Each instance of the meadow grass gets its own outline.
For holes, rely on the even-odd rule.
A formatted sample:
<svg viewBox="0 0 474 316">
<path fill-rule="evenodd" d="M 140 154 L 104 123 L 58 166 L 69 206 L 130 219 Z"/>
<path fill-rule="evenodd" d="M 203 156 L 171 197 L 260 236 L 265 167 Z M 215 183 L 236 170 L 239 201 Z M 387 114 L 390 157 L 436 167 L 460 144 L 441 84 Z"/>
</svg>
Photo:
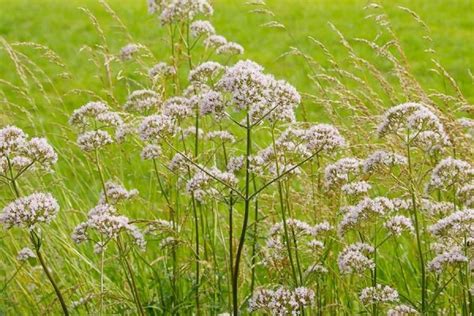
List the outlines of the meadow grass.
<svg viewBox="0 0 474 316">
<path fill-rule="evenodd" d="M 73 110 L 94 99 L 110 97 L 101 72 L 92 61 L 98 56 L 90 53 L 87 48 L 103 44 L 83 7 L 96 17 L 104 31 L 111 54 L 117 54 L 120 48 L 133 41 L 145 44 L 155 56 L 147 61 L 167 59 L 170 45 L 163 39 L 165 33 L 154 16 L 148 15 L 144 1 L 107 1 L 126 26 L 132 38 L 128 38 L 115 20 L 95 1 L 14 1 L 0 0 L 0 33 L 3 48 L 0 52 L 1 104 L 0 125 L 15 124 L 31 136 L 46 136 L 60 156 L 54 174 L 38 174 L 18 182 L 21 192 L 29 193 L 36 187 L 52 192 L 61 206 L 60 214 L 43 236 L 48 262 L 69 303 L 94 293 L 105 282 L 107 303 L 105 310 L 117 313 L 135 313 L 133 300 L 130 296 L 130 284 L 126 284 L 116 256 L 105 256 L 103 272 L 91 245 L 75 245 L 70 238 L 73 228 L 84 219 L 86 212 L 95 205 L 102 186 L 94 159 L 80 151 L 76 144 L 77 132 L 67 122 Z M 212 20 L 217 32 L 245 47 L 244 57 L 258 62 L 278 78 L 284 78 L 304 95 L 304 110 L 297 111 L 297 116 L 312 122 L 335 122 L 326 104 L 321 102 L 313 71 L 329 74 L 336 68 L 344 69 L 352 65 L 352 61 L 329 22 L 334 24 L 361 56 L 369 60 L 385 74 L 389 82 L 395 85 L 398 80 L 390 64 L 354 38 L 374 40 L 381 29 L 363 10 L 366 1 L 268 1 L 268 6 L 276 15 L 274 19 L 285 25 L 286 30 L 268 28 L 261 26 L 273 18 L 249 12 L 252 8 L 241 1 L 222 1 L 215 1 L 215 15 Z M 454 1 L 447 5 L 445 1 L 399 1 L 395 4 L 386 0 L 384 7 L 403 47 L 410 65 L 410 70 L 425 91 L 437 90 L 449 95 L 456 93 L 446 76 L 434 75 L 431 58 L 435 57 L 456 81 L 468 104 L 474 102 L 474 92 L 469 68 L 474 62 L 472 37 L 474 25 L 472 1 Z M 0 243 L 3 260 L 0 264 L 0 276 L 4 281 L 15 275 L 0 302 L 0 310 L 8 314 L 56 313 L 60 311 L 48 282 L 39 268 L 23 269 L 14 257 L 28 239 L 24 231 L 15 229 L 2 232 Z M 128 188 L 137 188 L 141 194 L 134 202 L 126 204 L 126 215 L 137 220 L 168 218 L 168 206 L 154 177 L 152 165 L 140 161 L 137 149 L 138 140 L 129 144 L 112 146 L 101 154 L 104 177 L 123 183 Z M 212 314 L 231 311 L 228 299 L 230 288 L 225 282 L 228 257 L 225 239 L 228 230 L 226 212 L 216 212 L 211 206 L 201 228 L 205 242 L 201 245 L 206 257 L 201 263 L 204 275 L 201 296 L 205 304 L 200 312 Z M 131 250 L 135 270 L 148 272 L 136 274 L 136 282 L 148 313 L 164 314 L 160 300 L 174 301 L 166 275 L 172 268 L 164 253 L 152 251 L 145 255 Z M 327 216 L 339 206 L 337 199 L 320 200 L 313 211 L 304 182 L 291 183 L 283 181 L 283 190 L 301 219 L 315 224 L 323 219 L 335 220 Z M 418 272 L 418 265 L 409 261 L 417 256 L 417 250 L 406 245 L 411 243 L 407 237 L 402 246 L 393 241 L 382 246 L 388 260 L 379 262 L 379 278 L 388 281 L 397 280 L 402 287 L 400 271 L 391 270 L 400 254 L 408 272 Z M 349 150 L 356 156 L 365 155 L 369 137 L 373 140 L 368 117 L 360 119 L 369 125 L 356 126 L 358 119 L 343 99 L 340 103 L 341 131 L 356 145 Z M 342 282 L 339 278 L 325 282 L 325 300 L 342 304 L 327 307 L 327 312 L 350 313 L 359 308 L 350 289 L 350 282 Z M 196 291 L 192 285 L 194 261 L 190 257 L 193 251 L 182 252 L 183 261 L 180 273 L 190 282 L 182 282 L 179 287 L 180 305 L 172 307 L 184 314 L 196 309 L 191 294 Z M 139 86 L 140 75 L 136 67 L 125 64 L 115 75 L 114 98 L 123 105 L 128 94 Z M 21 67 L 15 66 L 8 52 L 10 43 L 33 62 L 28 66 L 38 70 L 39 86 L 27 72 L 27 80 L 22 82 Z M 280 215 L 276 190 L 263 194 L 259 202 L 267 208 L 263 222 L 277 223 Z M 258 285 L 284 282 L 258 265 L 256 272 Z M 248 252 L 243 259 L 243 293 L 249 292 L 251 258 Z M 430 28 L 431 41 L 425 38 L 426 33 L 410 14 L 400 9 L 398 5 L 408 7 L 418 14 Z M 456 116 L 471 116 L 472 112 L 449 113 L 453 105 L 446 102 L 440 105 L 441 112 Z M 317 39 L 329 50 L 337 65 L 316 45 L 309 39 L 309 35 Z M 263 131 L 254 144 L 258 150 L 272 139 Z M 2 206 L 12 200 L 12 194 L 6 185 L 0 195 Z M 460 294 L 450 287 L 450 294 L 440 298 L 440 305 L 448 306 L 451 298 Z M 418 279 L 404 280 L 407 292 L 419 289 Z M 77 313 L 96 314 L 97 303 L 92 303 L 90 309 L 86 303 Z M 294 54 L 286 54 L 292 47 L 311 56 L 311 62 Z M 255 223 L 251 223 L 249 239 L 257 238 L 262 245 L 265 241 L 264 234 L 253 236 Z M 20 42 L 32 42 L 49 47 L 59 58 L 39 46 L 12 44 Z M 186 193 L 169 189 L 175 193 L 176 203 L 190 203 L 183 197 Z M 360 89 L 359 83 L 348 80 L 345 84 L 347 91 Z M 150 238 L 147 249 L 160 249 L 160 240 Z M 240 208 L 234 219 L 234 225 L 239 228 L 244 218 Z M 186 247 L 193 248 L 192 229 L 185 240 Z M 389 188 L 381 186 L 378 193 L 396 196 Z M 336 244 L 329 255 L 335 256 L 344 247 Z M 331 101 L 339 100 L 333 89 L 328 85 Z M 190 229 L 192 215 L 181 214 Z M 469 147 L 458 151 L 471 160 Z M 165 181 L 177 180 L 160 169 Z M 405 302 L 419 299 L 415 296 L 403 298 Z M 243 132 L 234 131 L 239 138 L 245 138 Z M 386 98 L 385 108 L 394 105 Z M 367 106 L 374 113 L 381 108 Z M 217 284 L 224 287 L 217 291 L 213 287 Z M 435 54 L 427 52 L 427 48 L 435 49 Z M 247 302 L 249 298 L 241 296 L 239 300 Z M 352 136 L 351 129 L 361 133 Z"/>
</svg>

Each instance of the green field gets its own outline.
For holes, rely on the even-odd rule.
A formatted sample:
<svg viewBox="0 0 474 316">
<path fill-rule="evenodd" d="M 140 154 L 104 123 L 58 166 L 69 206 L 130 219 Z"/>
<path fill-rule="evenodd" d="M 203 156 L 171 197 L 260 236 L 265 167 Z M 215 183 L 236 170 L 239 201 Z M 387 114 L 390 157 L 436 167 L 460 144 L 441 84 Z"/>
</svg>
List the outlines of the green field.
<svg viewBox="0 0 474 316">
<path fill-rule="evenodd" d="M 96 55 L 104 43 L 90 19 L 94 15 L 106 39 L 106 50 L 112 56 L 118 55 L 122 47 L 130 43 L 141 43 L 149 48 L 153 55 L 142 58 L 148 68 L 158 61 L 170 62 L 166 28 L 162 28 L 156 17 L 148 14 L 145 0 L 111 0 L 107 2 L 126 27 L 127 31 L 96 0 L 0 0 L 0 129 L 7 125 L 16 125 L 30 135 L 46 137 L 58 154 L 59 160 L 52 173 L 34 172 L 19 183 L 21 193 L 30 193 L 40 188 L 53 194 L 61 206 L 61 213 L 44 232 L 46 258 L 69 302 L 97 293 L 101 282 L 105 282 L 107 295 L 105 313 L 136 314 L 129 285 L 125 282 L 116 255 L 105 257 L 104 274 L 91 244 L 75 245 L 70 238 L 73 229 L 96 203 L 103 186 L 92 155 L 85 155 L 76 145 L 77 131 L 67 123 L 74 110 L 92 100 L 104 99 L 118 110 L 130 92 L 144 86 L 142 65 L 113 62 L 112 68 L 114 87 L 107 87 L 102 70 L 101 56 Z M 303 106 L 297 110 L 297 117 L 313 123 L 329 123 L 337 125 L 351 144 L 346 152 L 359 157 L 367 156 L 365 150 L 383 147 L 372 132 L 374 121 L 345 106 L 360 98 L 374 118 L 379 116 L 380 104 L 366 99 L 360 82 L 346 78 L 335 70 L 347 69 L 373 85 L 373 91 L 385 108 L 395 105 L 393 100 L 407 103 L 410 91 L 404 94 L 391 64 L 358 40 L 381 41 L 389 38 L 385 30 L 367 15 L 383 12 L 365 8 L 366 0 L 268 0 L 267 7 L 275 16 L 250 12 L 258 7 L 247 4 L 245 0 L 215 0 L 215 15 L 210 18 L 218 33 L 246 48 L 242 58 L 255 61 L 278 79 L 285 79 L 303 95 Z M 390 1 L 380 1 L 404 52 L 408 69 L 427 94 L 437 91 L 457 98 L 435 102 L 443 116 L 443 123 L 460 116 L 472 118 L 474 98 L 474 0 L 444 0 Z M 0 315 L 60 314 L 60 309 L 50 285 L 38 265 L 23 267 L 15 258 L 18 251 L 28 244 L 28 234 L 17 228 L 0 232 L 0 311 Z M 171 267 L 166 255 L 160 252 L 160 240 L 150 238 L 146 255 L 130 250 L 134 267 L 139 271 L 136 280 L 148 314 L 166 314 L 159 300 L 169 300 L 181 315 L 189 315 L 193 309 L 193 251 L 182 250 L 180 271 L 183 281 L 178 284 L 178 294 L 171 292 L 167 277 Z M 125 145 L 112 144 L 110 150 L 101 153 L 105 178 L 119 180 L 126 188 L 138 188 L 141 197 L 126 205 L 126 215 L 134 219 L 167 218 L 168 210 L 150 164 L 139 159 L 141 144 L 138 137 Z M 201 258 L 203 281 L 201 296 L 203 315 L 230 312 L 226 239 L 228 228 L 225 206 L 203 206 L 206 226 L 200 227 L 202 246 L 206 258 Z M 385 261 L 381 260 L 379 277 L 385 282 L 397 280 L 405 303 L 419 300 L 417 279 L 404 280 L 406 289 L 402 289 L 401 275 L 391 267 L 407 262 L 407 272 L 418 272 L 418 266 L 409 261 L 417 256 L 417 251 L 410 246 L 414 241 L 404 236 L 399 246 L 396 241 L 384 244 Z M 305 195 L 306 182 L 312 175 L 307 180 L 285 182 L 288 197 L 295 189 L 292 202 L 300 219 L 315 223 L 330 218 L 342 201 L 325 197 L 311 205 L 319 210 L 310 210 L 309 194 Z M 351 284 L 338 278 L 327 282 L 324 300 L 341 304 L 327 307 L 327 311 L 307 315 L 363 313 L 350 290 Z M 358 54 L 375 65 L 394 88 L 394 99 L 387 97 L 365 70 L 357 72 L 349 55 L 330 23 L 341 32 Z M 170 184 L 170 191 L 183 214 L 182 223 L 186 228 L 183 239 L 191 250 L 194 236 L 188 197 Z M 274 189 L 261 197 L 265 218 L 260 220 L 268 226 L 280 220 Z M 250 254 L 244 252 L 241 301 L 248 301 Z M 314 76 L 331 73 L 343 83 L 340 96 L 336 84 L 329 82 L 318 88 Z M 14 189 L 0 182 L 0 209 L 14 199 Z M 454 304 L 450 299 L 461 295 L 455 285 L 450 285 L 448 295 L 440 296 L 439 305 L 445 307 Z M 282 279 L 275 280 L 258 266 L 257 286 L 286 281 Z M 98 314 L 96 296 L 79 308 L 77 314 Z M 472 162 L 472 138 L 470 143 L 460 143 L 459 156 Z M 430 171 L 440 157 L 425 161 L 419 153 L 420 169 L 414 172 Z M 401 187 L 379 185 L 377 193 L 396 197 Z M 271 138 L 268 134 L 257 138 L 254 150 L 264 148 Z M 234 225 L 236 235 L 243 220 L 242 207 L 239 203 Z M 427 24 L 428 31 L 401 7 L 409 8 Z M 431 297 L 438 296 L 439 280 L 432 277 Z M 274 20 L 284 25 L 286 29 L 265 27 L 266 23 Z M 293 48 L 305 53 L 311 60 L 287 53 Z M 232 64 L 238 60 L 217 56 L 217 61 Z M 355 91 L 358 97 L 343 99 L 348 91 Z M 238 140 L 235 152 L 242 152 L 244 142 Z M 342 246 L 338 244 L 330 257 L 335 259 Z M 331 114 L 327 104 L 335 104 L 337 115 Z M 439 62 L 447 73 L 443 75 L 432 60 Z M 315 44 L 309 36 L 321 42 L 328 51 Z M 176 180 L 172 174 L 163 177 L 170 183 Z M 264 232 L 254 238 L 264 244 Z M 318 99 L 322 95 L 330 101 L 326 104 Z M 404 149 L 399 146 L 388 144 L 395 151 Z M 205 121 L 204 126 L 217 128 L 209 121 Z M 203 150 L 218 150 L 210 145 Z M 446 313 L 461 311 L 454 307 Z M 235 132 L 240 139 L 246 135 Z M 426 180 L 427 172 L 419 177 Z"/>
</svg>

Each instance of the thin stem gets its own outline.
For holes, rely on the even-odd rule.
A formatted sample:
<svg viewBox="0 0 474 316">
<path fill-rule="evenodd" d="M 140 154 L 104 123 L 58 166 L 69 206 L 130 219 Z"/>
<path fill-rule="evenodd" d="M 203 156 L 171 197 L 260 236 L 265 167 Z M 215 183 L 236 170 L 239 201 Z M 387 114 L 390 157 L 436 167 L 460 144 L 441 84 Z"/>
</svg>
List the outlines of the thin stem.
<svg viewBox="0 0 474 316">
<path fill-rule="evenodd" d="M 423 315 L 426 311 L 427 303 L 427 295 L 426 276 L 425 265 L 422 247 L 420 234 L 420 230 L 418 216 L 415 191 L 413 184 L 414 181 L 413 176 L 413 168 L 411 154 L 410 145 L 407 141 L 407 148 L 406 146 L 409 174 L 409 182 L 412 207 L 415 225 L 415 231 L 417 244 L 417 248 L 420 262 L 421 274 L 422 272 L 421 281 L 421 311 Z M 409 133 L 407 139 L 410 140 Z"/>
<path fill-rule="evenodd" d="M 246 158 L 245 177 L 245 187 L 244 210 L 244 216 L 236 257 L 233 276 L 232 284 L 233 306 L 233 315 L 237 316 L 239 311 L 238 300 L 238 280 L 241 257 L 245 241 L 246 233 L 248 224 L 250 208 L 250 168 L 251 142 L 251 137 L 250 116 L 247 110 L 246 121 L 246 153 L 245 160 Z"/>
<path fill-rule="evenodd" d="M 38 259 L 42 267 L 42 268 L 53 287 L 57 297 L 60 302 L 64 315 L 69 315 L 69 313 L 67 307 L 60 290 L 53 278 L 48 268 L 40 250 L 41 244 L 40 238 L 32 231 L 30 233 L 30 238 L 34 246 L 35 251 Z"/>
</svg>

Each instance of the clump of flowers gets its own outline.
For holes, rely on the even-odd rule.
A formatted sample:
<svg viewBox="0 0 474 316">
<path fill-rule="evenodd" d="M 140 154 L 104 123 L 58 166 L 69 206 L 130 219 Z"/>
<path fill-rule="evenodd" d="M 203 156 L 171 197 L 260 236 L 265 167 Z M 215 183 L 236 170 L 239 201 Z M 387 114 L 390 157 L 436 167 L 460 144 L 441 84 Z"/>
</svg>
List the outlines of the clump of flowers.
<svg viewBox="0 0 474 316">
<path fill-rule="evenodd" d="M 100 253 L 104 251 L 107 244 L 110 240 L 114 240 L 118 237 L 120 233 L 124 232 L 130 235 L 137 246 L 141 249 L 145 249 L 146 242 L 142 234 L 135 225 L 131 224 L 130 221 L 127 217 L 121 215 L 117 215 L 117 211 L 115 207 L 109 204 L 99 204 L 89 211 L 87 220 L 76 227 L 72 235 L 73 240 L 77 243 L 80 243 L 89 240 L 89 231 L 92 230 L 98 232 L 102 237 L 102 241 L 97 241 L 94 248 L 96 253 Z"/>
<path fill-rule="evenodd" d="M 249 311 L 252 312 L 260 310 L 269 312 L 273 315 L 299 315 L 301 307 L 312 305 L 315 296 L 314 291 L 305 287 L 299 287 L 292 290 L 284 287 L 280 287 L 276 290 L 266 289 L 258 289 L 249 301 Z"/>
<path fill-rule="evenodd" d="M 398 302 L 399 298 L 398 292 L 394 289 L 386 285 L 377 284 L 375 287 L 370 287 L 364 288 L 361 292 L 359 297 L 362 303 L 366 305 L 379 304 L 393 303 Z"/>
<path fill-rule="evenodd" d="M 338 261 L 338 265 L 341 272 L 345 274 L 354 273 L 360 274 L 365 272 L 367 270 L 371 270 L 375 268 L 375 264 L 373 260 L 367 256 L 374 252 L 374 248 L 366 243 L 356 243 L 348 246 L 339 254 Z"/>
<path fill-rule="evenodd" d="M 0 223 L 4 224 L 6 228 L 10 228 L 14 226 L 23 227 L 32 230 L 39 224 L 44 223 L 48 224 L 55 218 L 59 210 L 59 206 L 55 198 L 49 193 L 38 192 L 24 197 L 20 197 L 3 208 L 2 212 L 0 215 Z"/>
</svg>

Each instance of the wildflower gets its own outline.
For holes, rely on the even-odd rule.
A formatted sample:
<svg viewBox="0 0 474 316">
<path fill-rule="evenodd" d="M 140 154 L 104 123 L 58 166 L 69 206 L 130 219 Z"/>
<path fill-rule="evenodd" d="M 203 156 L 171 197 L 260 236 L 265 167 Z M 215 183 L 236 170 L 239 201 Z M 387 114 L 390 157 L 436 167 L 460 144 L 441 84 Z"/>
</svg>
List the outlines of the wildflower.
<svg viewBox="0 0 474 316">
<path fill-rule="evenodd" d="M 357 225 L 362 224 L 374 216 L 382 216 L 391 211 L 395 210 L 395 207 L 391 200 L 384 197 L 378 197 L 371 199 L 366 197 L 362 200 L 356 205 L 347 207 L 344 216 L 339 225 L 338 230 L 339 234 L 343 235 L 350 229 L 357 226 Z"/>
<path fill-rule="evenodd" d="M 446 217 L 441 219 L 433 225 L 429 226 L 428 230 L 435 236 L 441 236 L 448 235 L 452 237 L 459 236 L 463 236 L 464 234 L 471 235 L 474 230 L 474 209 L 464 209 L 466 210 L 457 211 Z"/>
<path fill-rule="evenodd" d="M 206 138 L 211 140 L 215 140 L 217 139 L 223 142 L 235 143 L 236 140 L 234 135 L 227 131 L 211 131 L 206 134 Z"/>
<path fill-rule="evenodd" d="M 139 248 L 144 249 L 146 243 L 144 237 L 137 228 L 137 227 L 130 223 L 128 217 L 116 215 L 116 209 L 112 205 L 106 204 L 99 204 L 89 212 L 87 221 L 80 224 L 76 227 L 72 235 L 72 239 L 77 243 L 80 243 L 89 239 L 88 236 L 88 230 L 95 230 L 107 240 L 116 239 L 121 232 L 127 232 L 133 239 L 135 243 Z M 104 251 L 107 242 L 100 242 L 93 247 L 98 251 Z"/>
<path fill-rule="evenodd" d="M 135 133 L 136 131 L 136 129 L 134 125 L 132 124 L 121 124 L 116 128 L 115 135 L 115 139 L 118 143 L 122 143 L 128 135 L 131 135 Z"/>
<path fill-rule="evenodd" d="M 25 197 L 19 198 L 5 206 L 0 216 L 0 222 L 4 224 L 8 228 L 15 226 L 28 228 L 30 230 L 40 223 L 45 223 L 49 224 L 56 216 L 59 210 L 59 206 L 55 198 L 49 193 L 37 192 Z"/>
<path fill-rule="evenodd" d="M 124 110 L 129 111 L 136 111 L 140 113 L 144 113 L 154 109 L 157 110 L 162 102 L 161 96 L 153 90 L 144 89 L 146 90 L 137 90 L 132 92 L 128 97 L 127 101 L 124 106 Z"/>
<path fill-rule="evenodd" d="M 77 126 L 83 128 L 89 125 L 89 120 L 93 119 L 99 121 L 105 121 L 106 118 L 111 118 L 106 116 L 110 111 L 109 107 L 105 103 L 101 102 L 89 102 L 74 111 L 69 120 L 69 123 L 74 126 Z M 110 123 L 115 123 L 114 121 Z"/>
<path fill-rule="evenodd" d="M 422 199 L 420 209 L 428 214 L 432 216 L 441 215 L 445 215 L 449 213 L 453 210 L 455 209 L 455 205 L 453 203 L 449 202 L 442 202 L 432 201 L 428 199 Z"/>
<path fill-rule="evenodd" d="M 192 178 L 188 181 L 186 185 L 186 189 L 187 193 L 193 195 L 197 200 L 202 201 L 208 195 L 212 196 L 216 194 L 217 190 L 210 186 L 211 181 L 216 180 L 221 183 L 225 183 L 231 186 L 237 184 L 237 179 L 233 173 L 220 171 L 218 168 L 214 167 L 209 169 L 206 168 L 206 171 L 200 170 L 196 172 Z"/>
<path fill-rule="evenodd" d="M 162 62 L 156 64 L 148 70 L 149 77 L 152 79 L 163 78 L 167 78 L 176 75 L 176 71 L 174 67 Z"/>
<path fill-rule="evenodd" d="M 345 183 L 349 182 L 349 178 L 350 174 L 356 175 L 361 171 L 362 161 L 356 158 L 349 157 L 347 158 L 343 158 L 334 163 L 327 166 L 324 171 L 324 176 L 325 186 L 328 188 L 332 188 L 337 187 Z"/>
<path fill-rule="evenodd" d="M 319 124 L 311 127 L 305 131 L 303 138 L 307 142 L 306 146 L 309 152 L 313 153 L 320 152 L 330 153 L 337 149 L 345 146 L 345 141 L 338 131 L 334 126 L 326 124 Z"/>
<path fill-rule="evenodd" d="M 144 118 L 138 130 L 140 135 L 141 139 L 147 141 L 157 141 L 161 137 L 174 134 L 176 128 L 174 120 L 170 116 L 164 115 L 152 115 Z"/>
<path fill-rule="evenodd" d="M 395 306 L 394 308 L 388 310 L 387 315 L 388 316 L 402 316 L 419 315 L 419 313 L 413 308 L 409 306 L 405 305 L 402 304 L 402 305 Z"/>
<path fill-rule="evenodd" d="M 392 235 L 400 236 L 401 234 L 404 230 L 408 230 L 410 232 L 414 232 L 414 228 L 411 219 L 401 215 L 398 215 L 391 218 L 387 221 L 386 221 L 384 225 Z"/>
<path fill-rule="evenodd" d="M 195 82 L 206 83 L 206 82 L 215 80 L 217 76 L 224 70 L 224 66 L 216 62 L 212 61 L 208 61 L 199 65 L 190 71 L 189 76 L 189 82 Z"/>
<path fill-rule="evenodd" d="M 199 101 L 198 102 L 199 110 L 201 115 L 213 114 L 218 121 L 224 117 L 225 105 L 223 98 L 221 93 L 212 90 L 202 94 L 198 96 Z"/>
<path fill-rule="evenodd" d="M 144 160 L 149 160 L 156 159 L 160 157 L 162 153 L 161 147 L 158 145 L 150 144 L 146 146 L 145 147 L 141 153 L 141 158 Z"/>
<path fill-rule="evenodd" d="M 204 40 L 204 44 L 206 48 L 212 48 L 216 49 L 226 44 L 227 44 L 227 39 L 226 41 L 225 37 L 218 35 L 210 35 Z"/>
<path fill-rule="evenodd" d="M 51 167 L 53 165 L 57 162 L 58 157 L 56 153 L 52 147 L 45 138 L 36 138 L 36 137 L 29 140 L 26 149 L 28 157 L 33 161 L 38 162 L 47 168 Z"/>
<path fill-rule="evenodd" d="M 163 7 L 160 16 L 160 20 L 163 25 L 181 22 L 187 20 L 193 20 L 196 15 L 200 14 L 208 16 L 213 14 L 213 9 L 207 0 L 173 0 L 167 3 L 162 2 Z"/>
<path fill-rule="evenodd" d="M 368 287 L 363 289 L 359 297 L 363 304 L 368 305 L 383 303 L 391 303 L 398 302 L 399 298 L 398 292 L 394 289 L 386 285 L 377 284 L 375 287 Z"/>
<path fill-rule="evenodd" d="M 357 181 L 359 182 L 354 182 L 346 184 L 341 187 L 341 191 L 346 195 L 355 196 L 367 193 L 371 188 L 371 186 L 368 182 L 364 181 Z"/>
<path fill-rule="evenodd" d="M 462 184 L 467 182 L 474 177 L 474 169 L 468 162 L 449 157 L 440 161 L 437 165 L 433 170 L 430 180 L 427 186 L 427 191 L 434 189 L 446 189 L 456 184 Z"/>
<path fill-rule="evenodd" d="M 474 182 L 472 182 L 465 185 L 464 185 L 457 190 L 456 194 L 459 200 L 467 207 L 474 207 Z"/>
<path fill-rule="evenodd" d="M 374 152 L 365 159 L 363 163 L 363 169 L 364 173 L 370 173 L 382 167 L 392 167 L 398 165 L 406 165 L 407 161 L 406 157 L 397 154 L 392 152 L 388 152 L 380 150 Z"/>
<path fill-rule="evenodd" d="M 14 126 L 6 126 L 0 130 L 0 157 L 9 156 L 12 154 L 24 149 L 27 144 L 26 142 L 27 136 L 22 130 Z"/>
<path fill-rule="evenodd" d="M 209 21 L 197 20 L 190 24 L 190 26 L 191 36 L 195 38 L 205 35 L 210 36 L 208 35 L 213 35 L 215 34 L 215 30 L 213 26 Z"/>
<path fill-rule="evenodd" d="M 253 312 L 259 310 L 270 312 L 273 315 L 299 315 L 301 307 L 307 306 L 313 303 L 315 295 L 314 291 L 305 287 L 299 287 L 292 290 L 284 287 L 280 287 L 276 290 L 262 289 L 257 290 L 249 301 L 249 312 Z"/>
<path fill-rule="evenodd" d="M 244 48 L 240 45 L 236 43 L 232 42 L 227 42 L 226 44 L 222 45 L 217 48 L 216 53 L 219 55 L 240 55 L 244 53 Z"/>
<path fill-rule="evenodd" d="M 382 121 L 377 128 L 378 136 L 383 137 L 389 134 L 397 134 L 406 137 L 404 130 L 408 130 L 410 139 L 406 139 L 407 142 L 412 140 L 418 136 L 420 132 L 430 131 L 438 134 L 439 145 L 449 145 L 449 139 L 439 118 L 426 107 L 417 103 L 405 103 L 391 108 L 384 114 Z"/>
<path fill-rule="evenodd" d="M 457 248 L 446 251 L 438 255 L 432 260 L 428 264 L 428 270 L 433 271 L 437 273 L 441 273 L 443 271 L 443 267 L 447 265 L 456 265 L 468 262 L 468 258 Z"/>
<path fill-rule="evenodd" d="M 18 253 L 17 257 L 16 257 L 18 261 L 26 261 L 31 258 L 36 258 L 36 255 L 30 248 L 26 247 L 22 249 L 18 252 Z"/>
<path fill-rule="evenodd" d="M 138 190 L 134 189 L 129 191 L 122 186 L 118 184 L 108 180 L 105 184 L 105 195 L 102 191 L 99 200 L 99 204 L 107 204 L 114 205 L 122 201 L 131 199 L 138 195 Z"/>
<path fill-rule="evenodd" d="M 79 147 L 83 150 L 87 152 L 93 151 L 100 148 L 112 143 L 113 141 L 111 137 L 108 132 L 101 130 L 95 131 L 89 131 L 82 134 L 78 136 L 77 142 Z"/>
<path fill-rule="evenodd" d="M 182 97 L 172 97 L 164 102 L 162 111 L 163 115 L 175 119 L 182 119 L 194 115 L 191 107 L 191 103 L 189 99 Z"/>
<path fill-rule="evenodd" d="M 227 167 L 227 171 L 233 173 L 237 172 L 238 171 L 243 167 L 244 161 L 245 160 L 243 156 L 239 156 L 235 157 L 231 157 L 228 162 Z"/>
<path fill-rule="evenodd" d="M 178 153 L 177 152 L 168 165 L 168 167 L 171 171 L 176 172 L 184 172 L 188 171 L 188 162 L 187 160 L 182 154 Z"/>
<path fill-rule="evenodd" d="M 341 272 L 345 274 L 354 273 L 361 274 L 367 270 L 373 270 L 375 266 L 374 260 L 366 256 L 374 252 L 374 248 L 366 243 L 356 243 L 348 246 L 341 252 L 338 258 L 338 265 Z"/>
<path fill-rule="evenodd" d="M 123 61 L 131 60 L 135 54 L 136 53 L 138 52 L 139 48 L 139 46 L 135 44 L 128 44 L 120 49 L 120 59 Z"/>
<path fill-rule="evenodd" d="M 252 106 L 255 104 L 265 101 L 265 94 L 267 91 L 271 77 L 262 73 L 263 69 L 260 65 L 248 60 L 244 61 L 240 61 L 231 67 L 228 67 L 219 81 L 217 85 L 222 90 L 231 94 L 232 96 L 232 101 L 238 110 L 242 110 Z"/>
</svg>

